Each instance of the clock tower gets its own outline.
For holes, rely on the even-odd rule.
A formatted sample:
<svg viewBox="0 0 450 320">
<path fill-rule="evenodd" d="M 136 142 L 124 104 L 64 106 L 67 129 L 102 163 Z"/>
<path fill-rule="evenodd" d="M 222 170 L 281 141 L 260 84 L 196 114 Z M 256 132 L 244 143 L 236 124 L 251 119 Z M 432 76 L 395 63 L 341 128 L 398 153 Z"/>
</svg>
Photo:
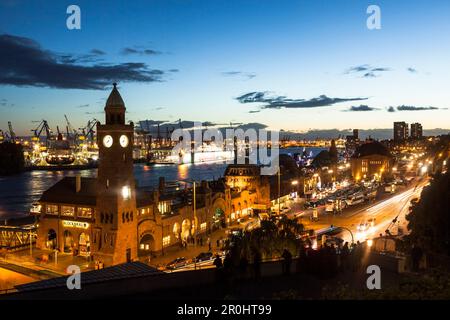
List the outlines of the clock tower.
<svg viewBox="0 0 450 320">
<path fill-rule="evenodd" d="M 135 183 L 133 172 L 133 160 L 132 156 L 134 125 L 125 123 L 125 105 L 115 82 L 104 109 L 105 113 L 105 124 L 97 123 L 97 142 L 99 149 L 99 161 L 97 183 L 96 210 L 95 222 L 93 228 L 93 251 L 94 259 L 102 261 L 105 266 L 109 266 L 132 261 L 137 258 L 138 243 L 137 236 L 137 217 Z"/>
</svg>

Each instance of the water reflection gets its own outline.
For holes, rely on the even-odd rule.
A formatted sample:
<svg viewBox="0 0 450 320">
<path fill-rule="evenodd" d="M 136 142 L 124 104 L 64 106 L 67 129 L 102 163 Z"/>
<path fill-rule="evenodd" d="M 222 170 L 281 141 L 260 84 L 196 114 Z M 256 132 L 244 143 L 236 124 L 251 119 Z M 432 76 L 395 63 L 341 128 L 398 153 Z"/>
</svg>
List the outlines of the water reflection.
<svg viewBox="0 0 450 320">
<path fill-rule="evenodd" d="M 74 176 L 78 173 L 85 177 L 96 177 L 97 173 L 97 169 L 91 169 L 79 171 L 32 171 L 8 177 L 0 177 L 0 219 L 8 217 L 24 215 L 28 214 L 31 204 L 39 199 L 42 193 L 65 176 Z M 174 165 L 162 165 L 148 166 L 141 164 L 135 165 L 134 170 L 134 174 L 137 180 L 138 186 L 153 187 L 158 185 L 159 177 L 165 177 L 166 181 L 171 181 L 189 179 L 193 179 L 197 181 L 204 180 L 212 180 L 220 178 L 224 172 L 227 165 L 224 161 L 224 163 L 213 163 Z M 303 151 L 299 148 L 292 148 L 288 149 L 280 150 L 280 153 L 294 153 Z M 321 148 L 312 148 L 310 149 L 315 155 L 321 150 Z"/>
</svg>

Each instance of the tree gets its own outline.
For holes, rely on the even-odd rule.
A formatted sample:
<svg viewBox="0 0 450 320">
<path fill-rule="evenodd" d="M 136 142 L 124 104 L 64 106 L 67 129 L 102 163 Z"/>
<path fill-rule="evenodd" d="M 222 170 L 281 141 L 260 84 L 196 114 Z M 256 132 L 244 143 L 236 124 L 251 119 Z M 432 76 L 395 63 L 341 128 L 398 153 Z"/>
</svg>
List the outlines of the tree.
<svg viewBox="0 0 450 320">
<path fill-rule="evenodd" d="M 445 174 L 438 174 L 433 177 L 431 184 L 423 189 L 420 201 L 413 205 L 407 219 L 409 221 L 408 228 L 411 232 L 408 239 L 412 242 L 419 245 L 426 251 L 450 256 L 450 173 L 448 172 Z"/>
<path fill-rule="evenodd" d="M 0 175 L 7 175 L 19 173 L 23 171 L 24 167 L 24 161 L 23 150 L 22 145 L 9 142 L 0 143 Z"/>
<path fill-rule="evenodd" d="M 320 168 L 332 165 L 329 151 L 325 150 L 322 150 L 314 159 L 312 162 L 312 165 L 317 168 Z"/>
</svg>

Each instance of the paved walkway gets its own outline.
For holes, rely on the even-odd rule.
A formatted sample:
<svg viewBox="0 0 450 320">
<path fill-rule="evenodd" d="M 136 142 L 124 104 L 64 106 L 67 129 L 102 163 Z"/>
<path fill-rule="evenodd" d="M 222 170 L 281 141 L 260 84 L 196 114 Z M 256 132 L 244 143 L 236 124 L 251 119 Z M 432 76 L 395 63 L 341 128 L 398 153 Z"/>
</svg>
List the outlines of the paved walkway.
<svg viewBox="0 0 450 320">
<path fill-rule="evenodd" d="M 210 237 L 211 243 L 211 252 L 214 254 L 221 253 L 221 248 L 217 246 L 217 240 L 224 239 L 228 238 L 227 237 L 226 231 L 235 228 L 240 228 L 244 229 L 246 225 L 254 222 L 255 218 L 251 218 L 246 221 L 242 223 L 236 223 L 226 228 L 217 230 L 213 232 L 209 235 L 203 235 L 203 245 L 197 244 L 188 244 L 188 248 L 182 248 L 180 244 L 180 246 L 173 246 L 169 248 L 164 249 L 164 253 L 150 260 L 150 265 L 156 267 L 164 266 L 168 263 L 179 257 L 183 257 L 189 260 L 192 259 L 198 255 L 203 252 L 208 252 L 209 248 L 207 242 L 207 238 Z M 148 261 L 143 261 L 148 263 Z"/>
</svg>

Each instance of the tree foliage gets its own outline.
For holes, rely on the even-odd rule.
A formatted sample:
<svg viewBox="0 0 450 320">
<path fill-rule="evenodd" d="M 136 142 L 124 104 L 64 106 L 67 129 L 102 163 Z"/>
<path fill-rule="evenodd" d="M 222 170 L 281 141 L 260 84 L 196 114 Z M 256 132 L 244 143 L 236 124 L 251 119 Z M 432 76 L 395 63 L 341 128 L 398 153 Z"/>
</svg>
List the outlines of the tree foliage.
<svg viewBox="0 0 450 320">
<path fill-rule="evenodd" d="M 439 174 L 434 176 L 429 186 L 425 187 L 421 195 L 420 201 L 413 205 L 410 214 L 406 217 L 409 222 L 408 227 L 411 231 L 409 238 L 411 242 L 417 244 L 427 251 L 440 254 L 450 255 L 450 173 L 448 172 L 445 174 Z"/>
<path fill-rule="evenodd" d="M 23 171 L 24 167 L 24 161 L 23 150 L 22 145 L 9 142 L 0 143 L 0 175 L 6 175 L 15 174 Z"/>
</svg>

